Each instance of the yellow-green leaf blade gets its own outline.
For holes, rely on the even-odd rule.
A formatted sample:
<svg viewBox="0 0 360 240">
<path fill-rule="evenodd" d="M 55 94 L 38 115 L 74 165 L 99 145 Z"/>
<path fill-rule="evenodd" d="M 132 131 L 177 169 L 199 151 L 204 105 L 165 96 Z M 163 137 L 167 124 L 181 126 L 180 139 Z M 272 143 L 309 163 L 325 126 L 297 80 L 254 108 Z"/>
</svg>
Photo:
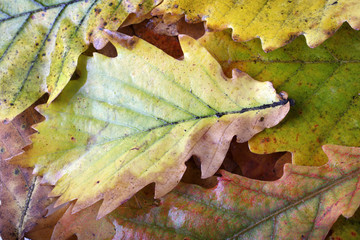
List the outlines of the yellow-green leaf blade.
<svg viewBox="0 0 360 240">
<path fill-rule="evenodd" d="M 153 14 L 169 14 L 171 19 L 175 15 L 185 14 L 188 21 L 195 22 L 206 21 L 207 28 L 211 30 L 222 30 L 230 27 L 233 31 L 233 39 L 237 41 L 247 41 L 257 37 L 261 39 L 263 49 L 267 51 L 276 49 L 284 45 L 300 34 L 304 34 L 307 40 L 308 46 L 314 47 L 320 44 L 335 32 L 341 25 L 344 21 L 348 21 L 351 26 L 355 29 L 360 29 L 360 3 L 356 0 L 340 0 L 336 1 L 312 0 L 276 0 L 272 1 L 264 0 L 245 1 L 221 0 L 216 1 L 164 0 L 158 7 L 154 9 Z"/>
<path fill-rule="evenodd" d="M 145 8 L 144 12 L 149 11 L 153 5 L 154 0 L 134 0 L 130 2 L 118 0 L 105 1 L 97 0 L 47 1 L 10 1 L 2 0 L 0 4 L 0 9 L 4 16 L 0 21 L 0 30 L 4 33 L 0 42 L 0 92 L 1 96 L 0 103 L 0 119 L 11 119 L 20 113 L 28 107 L 46 92 L 50 93 L 49 103 L 56 98 L 70 79 L 76 67 L 79 55 L 86 50 L 88 45 L 93 42 L 95 47 L 102 48 L 106 42 L 103 38 L 100 29 L 105 27 L 111 30 L 116 30 L 131 12 L 139 10 L 139 4 L 144 4 Z"/>
<path fill-rule="evenodd" d="M 184 52 L 185 60 L 176 60 L 143 40 L 125 39 L 133 46 L 131 50 L 120 46 L 116 41 L 122 41 L 121 36 L 109 32 L 116 40 L 112 41 L 117 46 L 118 57 L 110 58 L 96 53 L 93 58 L 81 57 L 79 71 L 82 79 L 75 81 L 71 81 L 63 93 L 48 108 L 44 107 L 42 111 L 48 120 L 44 123 L 40 124 L 35 128 L 41 133 L 34 136 L 32 149 L 24 154 L 19 161 L 27 166 L 35 166 L 35 171 L 44 175 L 44 179 L 56 185 L 52 195 L 61 195 L 58 204 L 78 198 L 74 212 L 86 207 L 103 198 L 104 200 L 99 216 L 104 216 L 149 183 L 156 182 L 156 196 L 162 196 L 171 190 L 179 181 L 185 169 L 185 162 L 192 154 L 201 158 L 203 178 L 213 175 L 220 166 L 233 136 L 238 135 L 238 141 L 244 142 L 263 129 L 275 125 L 285 116 L 289 109 L 289 103 L 277 95 L 269 82 L 263 83 L 254 80 L 244 73 L 235 70 L 233 78 L 225 78 L 219 65 L 206 50 L 190 37 L 182 36 L 180 41 Z"/>
<path fill-rule="evenodd" d="M 326 158 L 320 146 L 327 144 L 334 144 L 352 146 L 359 146 L 360 138 L 360 131 L 359 124 L 360 84 L 359 80 L 360 52 L 354 50 L 359 48 L 360 33 L 344 25 L 334 36 L 315 49 L 308 48 L 302 39 L 297 39 L 287 46 L 269 53 L 263 53 L 259 41 L 252 41 L 245 43 L 234 43 L 231 38 L 229 32 L 209 33 L 205 36 L 200 41 L 222 65 L 227 73 L 235 67 L 247 72 L 250 76 L 263 81 L 272 81 L 278 91 L 284 90 L 295 100 L 295 104 L 292 108 L 286 120 L 280 125 L 275 128 L 269 129 L 256 136 L 249 142 L 252 152 L 263 153 L 289 151 L 293 153 L 293 163 L 303 165 L 320 165 L 326 163 Z"/>
</svg>

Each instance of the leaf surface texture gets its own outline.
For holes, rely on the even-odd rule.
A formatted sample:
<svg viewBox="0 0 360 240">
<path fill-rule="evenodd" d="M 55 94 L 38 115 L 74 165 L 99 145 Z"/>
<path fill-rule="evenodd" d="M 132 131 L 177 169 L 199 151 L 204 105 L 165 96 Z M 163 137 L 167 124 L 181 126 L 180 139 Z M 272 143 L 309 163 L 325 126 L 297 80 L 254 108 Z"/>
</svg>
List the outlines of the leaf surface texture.
<svg viewBox="0 0 360 240">
<path fill-rule="evenodd" d="M 31 105 L 46 92 L 50 93 L 49 103 L 55 99 L 69 81 L 76 67 L 78 58 L 87 48 L 91 41 L 96 48 L 102 48 L 106 43 L 100 30 L 105 27 L 111 30 L 116 30 L 131 12 L 149 12 L 155 3 L 151 0 L 135 0 L 131 1 L 113 0 L 108 1 L 94 0 L 36 0 L 20 0 L 14 1 L 0 0 L 0 30 L 2 34 L 0 44 L 0 119 L 12 119 Z"/>
<path fill-rule="evenodd" d="M 320 0 L 255 0 L 251 1 L 231 0 L 200 1 L 182 0 L 164 0 L 158 7 L 153 10 L 153 14 L 168 15 L 169 22 L 176 15 L 185 14 L 187 21 L 192 22 L 196 22 L 205 21 L 208 29 L 213 30 L 222 30 L 226 28 L 231 28 L 233 32 L 232 36 L 235 41 L 246 41 L 256 38 L 260 38 L 262 42 L 262 46 L 265 51 L 274 50 L 284 45 L 300 34 L 304 34 L 307 40 L 308 45 L 312 47 L 317 46 L 334 33 L 341 25 L 344 21 L 348 21 L 351 26 L 355 29 L 360 29 L 360 3 L 356 0 L 338 0 L 334 1 Z"/>
<path fill-rule="evenodd" d="M 282 178 L 273 182 L 266 182 L 250 179 L 223 171 L 217 186 L 211 189 L 205 189 L 194 185 L 180 184 L 171 192 L 165 196 L 156 204 L 149 203 L 139 198 L 140 207 L 130 206 L 120 207 L 104 218 L 96 221 L 96 214 L 99 203 L 72 216 L 70 207 L 55 228 L 52 239 L 65 239 L 73 234 L 77 235 L 78 239 L 95 239 L 100 236 L 114 237 L 116 239 L 185 239 L 302 239 L 324 239 L 332 225 L 341 214 L 347 217 L 351 217 L 359 206 L 360 194 L 359 176 L 360 162 L 360 148 L 326 145 L 323 149 L 330 159 L 326 165 L 319 167 L 299 166 L 286 163 Z M 81 228 L 85 220 L 88 224 L 88 229 Z M 110 223 L 115 225 L 115 229 Z"/>
<path fill-rule="evenodd" d="M 289 109 L 289 102 L 277 95 L 270 82 L 262 83 L 254 80 L 244 73 L 234 70 L 234 78 L 226 78 L 219 65 L 203 47 L 190 37 L 182 36 L 180 40 L 185 56 L 184 60 L 176 60 L 145 41 L 107 31 L 117 49 L 118 56 L 112 59 L 96 53 L 92 58 L 84 57 L 79 60 L 80 80 L 71 81 L 60 97 L 48 107 L 42 107 L 41 111 L 48 120 L 35 127 L 40 133 L 33 136 L 33 147 L 20 158 L 12 161 L 27 166 L 35 166 L 35 172 L 44 175 L 45 181 L 56 185 L 51 196 L 60 196 L 57 205 L 77 198 L 74 213 L 104 198 L 99 218 L 110 212 L 145 186 L 155 182 L 155 197 L 161 197 L 176 186 L 186 168 L 184 163 L 194 154 L 201 159 L 202 177 L 212 176 L 219 168 L 228 149 L 231 140 L 235 134 L 239 142 L 244 142 L 263 129 L 275 125 L 285 116 Z M 119 42 L 130 48 L 122 47 Z"/>
<path fill-rule="evenodd" d="M 260 154 L 275 152 L 290 151 L 293 155 L 293 163 L 303 165 L 323 165 L 327 159 L 320 146 L 327 144 L 334 144 L 350 146 L 360 146 L 360 130 L 359 126 L 360 112 L 360 83 L 359 79 L 360 51 L 353 50 L 359 48 L 360 33 L 345 25 L 331 38 L 315 49 L 310 49 L 301 38 L 297 39 L 285 47 L 266 54 L 262 50 L 259 41 L 254 40 L 244 43 L 233 43 L 229 32 L 208 33 L 200 41 L 221 64 L 225 72 L 229 75 L 232 68 L 237 68 L 262 81 L 272 81 L 278 91 L 286 91 L 295 102 L 285 121 L 275 128 L 267 130 L 259 134 L 249 141 L 251 150 Z"/>
</svg>

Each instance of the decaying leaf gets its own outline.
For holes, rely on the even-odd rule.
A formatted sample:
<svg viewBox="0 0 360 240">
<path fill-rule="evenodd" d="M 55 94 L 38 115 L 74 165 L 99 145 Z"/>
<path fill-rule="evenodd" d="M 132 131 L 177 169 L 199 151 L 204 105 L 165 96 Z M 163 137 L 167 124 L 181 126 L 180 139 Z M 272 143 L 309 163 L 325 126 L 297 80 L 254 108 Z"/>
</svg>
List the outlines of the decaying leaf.
<svg viewBox="0 0 360 240">
<path fill-rule="evenodd" d="M 9 164 L 5 159 L 15 156 L 21 153 L 23 148 L 31 143 L 29 136 L 37 131 L 31 128 L 31 125 L 41 122 L 44 118 L 33 108 L 37 105 L 46 102 L 46 95 L 15 118 L 10 122 L 6 124 L 2 122 L 0 124 L 0 235 L 3 240 L 20 239 L 23 237 L 25 232 L 29 231 L 46 212 L 45 207 L 53 200 L 46 198 L 52 188 L 48 186 L 40 186 L 40 178 L 31 174 L 31 169 L 27 169 L 17 166 Z"/>
<path fill-rule="evenodd" d="M 13 157 L 23 152 L 23 148 L 31 144 L 29 137 L 32 134 L 36 132 L 31 126 L 44 120 L 44 117 L 33 108 L 38 105 L 46 102 L 47 96 L 45 95 L 22 113 L 15 117 L 12 121 L 8 123 L 4 122 L 0 122 L 0 161 Z"/>
<path fill-rule="evenodd" d="M 15 1 L 0 1 L 0 30 L 2 34 L 0 44 L 0 120 L 6 119 L 10 120 L 27 108 L 45 93 L 50 92 L 49 102 L 55 99 L 70 79 L 76 67 L 79 55 L 86 50 L 90 42 L 98 49 L 103 47 L 106 43 L 100 30 L 104 27 L 111 30 L 116 30 L 131 12 L 148 12 L 157 4 L 158 0 L 130 0 L 126 1 L 118 0 L 103 1 L 99 0 L 39 0 L 35 1 L 25 0 L 17 0 Z"/>
<path fill-rule="evenodd" d="M 359 126 L 360 112 L 360 83 L 359 78 L 360 70 L 360 53 L 359 49 L 360 31 L 355 31 L 345 25 L 331 38 L 315 49 L 310 49 L 301 38 L 297 39 L 285 47 L 266 54 L 262 51 L 260 42 L 255 40 L 244 43 L 233 43 L 229 32 L 208 33 L 199 41 L 220 63 L 224 69 L 225 73 L 230 74 L 231 69 L 237 68 L 247 73 L 254 78 L 263 81 L 272 81 L 276 89 L 285 91 L 295 100 L 295 104 L 284 122 L 275 128 L 266 130 L 253 138 L 249 141 L 251 150 L 257 153 L 265 153 L 289 151 L 293 153 L 293 163 L 303 165 L 320 165 L 325 163 L 327 158 L 321 149 L 321 145 L 334 144 L 350 146 L 360 146 L 360 130 Z"/>
<path fill-rule="evenodd" d="M 56 225 L 63 216 L 69 207 L 70 203 L 69 203 L 62 205 L 55 209 L 53 208 L 53 204 L 49 205 L 46 209 L 48 213 L 36 222 L 36 226 L 29 231 L 25 234 L 25 237 L 32 240 L 50 240 Z M 71 238 L 67 238 L 66 240 L 71 240 Z"/>
<path fill-rule="evenodd" d="M 346 217 L 351 217 L 360 204 L 360 148 L 328 145 L 323 148 L 329 159 L 328 164 L 320 167 L 299 166 L 290 164 L 285 165 L 283 178 L 273 182 L 265 182 L 246 178 L 223 171 L 217 186 L 211 189 L 205 189 L 194 185 L 180 184 L 172 191 L 161 199 L 157 205 L 144 205 L 138 208 L 121 206 L 102 219 L 96 221 L 96 216 L 100 203 L 72 215 L 71 209 L 66 212 L 55 228 L 52 238 L 61 240 L 74 234 L 80 239 L 101 239 L 97 237 L 106 235 L 108 239 L 160 239 L 324 239 L 332 225 L 341 214 Z"/>
<path fill-rule="evenodd" d="M 289 109 L 288 100 L 277 94 L 269 82 L 262 83 L 254 80 L 244 73 L 234 69 L 232 78 L 225 77 L 220 66 L 196 40 L 186 36 L 181 36 L 180 41 L 184 54 L 184 60 L 176 60 L 150 44 L 142 40 L 107 31 L 119 55 L 114 59 L 95 53 L 93 57 L 84 57 L 79 60 L 79 72 L 82 78 L 70 82 L 59 98 L 50 105 L 39 108 L 48 120 L 35 127 L 40 132 L 33 137 L 33 147 L 20 158 L 13 159 L 13 162 L 25 166 L 34 166 L 37 174 L 43 175 L 46 182 L 56 185 L 51 195 L 60 197 L 57 201 L 57 205 L 76 199 L 73 213 L 104 199 L 99 212 L 99 217 L 106 215 L 149 183 L 156 183 L 155 196 L 160 197 L 167 193 L 177 185 L 186 168 L 184 163 L 194 154 L 201 159 L 202 178 L 210 177 L 218 170 L 228 149 L 231 140 L 235 134 L 238 142 L 244 142 L 263 129 L 277 124 L 287 113 Z M 122 47 L 120 43 L 129 48 Z"/>
<path fill-rule="evenodd" d="M 6 163 L 6 161 L 0 160 L 0 235 L 4 240 L 21 239 L 25 235 L 23 234 L 36 225 L 37 221 L 43 217 L 46 213 L 46 207 L 53 201 L 47 197 L 53 187 L 47 186 L 41 186 L 40 183 L 41 179 L 31 174 L 31 169 L 26 169 Z"/>
<path fill-rule="evenodd" d="M 247 41 L 257 37 L 261 39 L 263 50 L 270 51 L 276 49 L 284 45 L 297 36 L 303 34 L 306 38 L 309 46 L 315 47 L 328 38 L 346 21 L 355 29 L 360 29 L 360 2 L 356 0 L 335 0 L 331 1 L 317 0 L 272 0 L 274 1 L 262 0 L 245 1 L 235 0 L 200 1 L 182 0 L 164 0 L 161 4 L 152 11 L 152 15 L 168 15 L 168 21 L 177 20 L 175 16 L 185 14 L 187 21 L 192 22 L 206 21 L 206 27 L 210 30 L 222 30 L 226 28 L 231 28 L 233 32 L 232 36 L 235 41 Z"/>
<path fill-rule="evenodd" d="M 230 160 L 236 163 L 240 170 L 239 175 L 254 179 L 270 181 L 279 179 L 283 174 L 283 167 L 285 163 L 291 163 L 291 153 L 287 153 L 283 152 L 268 154 L 257 154 L 253 153 L 249 150 L 248 143 L 240 143 L 232 142 L 228 154 Z"/>
<path fill-rule="evenodd" d="M 170 30 L 166 28 L 160 31 L 156 29 L 161 23 L 157 25 L 156 18 L 152 19 L 133 26 L 132 27 L 134 31 L 134 35 L 150 43 L 163 50 L 164 52 L 177 59 L 183 56 L 183 53 L 177 37 L 175 37 L 178 35 L 175 23 Z M 175 36 L 169 36 L 164 34 L 164 31 L 175 31 Z"/>
</svg>

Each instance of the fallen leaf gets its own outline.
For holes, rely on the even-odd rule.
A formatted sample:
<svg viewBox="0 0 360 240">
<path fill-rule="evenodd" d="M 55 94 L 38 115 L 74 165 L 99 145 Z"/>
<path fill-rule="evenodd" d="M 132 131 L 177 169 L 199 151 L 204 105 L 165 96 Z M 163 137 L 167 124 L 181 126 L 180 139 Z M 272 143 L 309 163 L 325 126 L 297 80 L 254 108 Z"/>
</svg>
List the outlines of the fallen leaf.
<svg viewBox="0 0 360 240">
<path fill-rule="evenodd" d="M 19 158 L 13 159 L 12 163 L 35 167 L 36 174 L 43 175 L 46 182 L 56 185 L 50 196 L 60 196 L 55 206 L 77 199 L 72 212 L 76 212 L 104 198 L 98 217 L 103 217 L 148 184 L 155 183 L 155 197 L 161 197 L 175 187 L 180 180 L 186 168 L 184 163 L 193 155 L 200 158 L 203 179 L 212 176 L 221 165 L 232 138 L 236 134 L 238 142 L 244 142 L 263 129 L 277 124 L 289 111 L 289 102 L 277 94 L 269 82 L 262 83 L 254 80 L 244 73 L 234 69 L 232 78 L 225 77 L 220 66 L 196 40 L 186 36 L 181 36 L 180 41 L 184 54 L 184 60 L 177 60 L 143 40 L 108 31 L 109 37 L 119 53 L 115 59 L 94 53 L 94 57 L 82 57 L 79 61 L 79 72 L 82 78 L 70 82 L 59 98 L 50 105 L 39 108 L 47 120 L 35 128 L 40 132 L 32 137 L 33 147 Z"/>
<path fill-rule="evenodd" d="M 360 2 L 356 0 L 335 0 L 331 1 L 311 0 L 302 1 L 294 0 L 276 0 L 272 1 L 264 0 L 245 1 L 235 0 L 202 1 L 180 0 L 164 0 L 161 4 L 152 11 L 152 15 L 164 15 L 169 18 L 168 23 L 173 19 L 178 20 L 175 16 L 185 14 L 187 22 L 195 22 L 206 21 L 206 28 L 209 30 L 222 30 L 228 28 L 232 28 L 232 38 L 236 41 L 246 41 L 260 37 L 264 51 L 271 51 L 285 45 L 296 37 L 302 34 L 306 37 L 307 43 L 310 47 L 316 47 L 329 37 L 346 21 L 355 29 L 360 29 Z"/>
<path fill-rule="evenodd" d="M 329 158 L 328 164 L 320 167 L 299 166 L 286 163 L 283 178 L 273 182 L 266 182 L 250 179 L 223 171 L 217 186 L 211 189 L 205 189 L 198 186 L 181 183 L 172 191 L 160 199 L 157 205 L 145 205 L 138 208 L 121 206 L 101 220 L 96 220 L 97 210 L 101 205 L 98 203 L 75 214 L 71 214 L 71 209 L 66 212 L 55 228 L 51 239 L 60 240 L 75 234 L 79 240 L 86 239 L 157 239 L 282 239 L 324 239 L 332 225 L 341 214 L 346 217 L 351 217 L 360 204 L 360 148 L 331 145 L 322 147 Z M 96 235 L 91 237 L 88 232 L 92 232 Z M 98 237 L 106 234 L 106 238 Z"/>
<path fill-rule="evenodd" d="M 284 122 L 276 127 L 259 134 L 249 141 L 251 151 L 262 154 L 267 153 L 288 151 L 293 154 L 293 163 L 301 165 L 320 165 L 325 163 L 327 159 L 320 146 L 327 144 L 334 144 L 350 146 L 360 146 L 360 130 L 359 125 L 360 113 L 359 109 L 360 91 L 359 71 L 360 67 L 360 51 L 356 51 L 359 47 L 360 32 L 352 30 L 349 26 L 343 26 L 334 36 L 315 49 L 308 48 L 302 38 L 297 39 L 285 47 L 266 54 L 261 49 L 260 41 L 252 41 L 244 43 L 233 43 L 229 32 L 208 33 L 199 41 L 220 63 L 224 69 L 225 73 L 230 74 L 231 69 L 236 68 L 246 72 L 254 78 L 263 81 L 272 81 L 278 91 L 284 90 L 296 101 Z"/>
<path fill-rule="evenodd" d="M 39 219 L 41 219 L 46 213 L 45 208 L 53 201 L 47 197 L 53 187 L 47 186 L 41 186 L 40 184 L 41 178 L 31 174 L 31 169 L 25 169 L 10 164 L 0 159 L 0 235 L 3 240 L 22 239 L 25 233 L 34 227 Z"/>
<path fill-rule="evenodd" d="M 112 238 L 116 233 L 116 229 L 111 218 L 107 216 L 99 220 L 96 220 L 96 216 L 100 208 L 101 202 L 98 202 L 86 209 L 72 215 L 74 204 L 71 204 L 55 226 L 51 236 L 51 240 L 66 240 L 70 237 L 75 235 L 78 239 L 95 240 L 114 239 Z M 152 185 L 148 185 L 117 209 L 135 210 L 144 209 L 153 206 L 159 206 L 159 201 L 153 198 L 154 188 Z M 134 239 L 142 239 L 138 237 Z"/>
<path fill-rule="evenodd" d="M 164 24 L 159 23 L 160 19 L 156 21 L 157 18 L 148 20 L 138 24 L 131 26 L 134 30 L 134 35 L 152 44 L 171 56 L 178 59 L 183 56 L 183 54 L 178 38 L 176 37 L 178 34 L 175 24 L 169 26 Z M 165 35 L 165 31 L 172 31 L 174 35 L 173 36 Z M 160 28 L 164 28 L 160 30 Z"/>
<path fill-rule="evenodd" d="M 31 126 L 44 120 L 44 117 L 33 108 L 37 105 L 46 102 L 48 96 L 44 96 L 30 107 L 20 114 L 7 124 L 0 122 L 0 235 L 3 240 L 22 239 L 24 233 L 32 229 L 39 219 L 41 219 L 46 212 L 45 207 L 53 200 L 46 198 L 52 188 L 48 186 L 40 186 L 40 178 L 31 174 L 31 169 L 27 169 L 17 166 L 9 164 L 5 159 L 21 154 L 23 148 L 32 143 L 28 136 L 36 132 Z"/>
<path fill-rule="evenodd" d="M 115 0 L 104 1 L 96 0 L 78 0 L 38 1 L 18 0 L 16 1 L 3 1 L 0 5 L 0 30 L 3 34 L 0 43 L 0 91 L 1 95 L 0 104 L 0 120 L 6 119 L 10 120 L 27 108 L 45 93 L 50 93 L 49 102 L 53 101 L 69 81 L 76 67 L 78 58 L 82 52 L 86 50 L 91 41 L 97 50 L 101 48 L 108 42 L 102 36 L 102 28 L 116 30 L 130 13 L 138 11 L 143 12 L 148 12 L 157 4 L 158 0 L 131 0 L 127 1 Z"/>
<path fill-rule="evenodd" d="M 45 95 L 37 101 L 31 106 L 23 112 L 17 116 L 9 123 L 4 122 L 0 122 L 0 161 L 8 159 L 20 154 L 23 152 L 23 148 L 31 144 L 29 137 L 32 134 L 36 132 L 31 126 L 44 120 L 44 117 L 34 109 L 37 105 L 45 103 L 47 99 L 47 95 Z"/>
<path fill-rule="evenodd" d="M 52 234 L 56 225 L 63 216 L 69 207 L 70 204 L 68 203 L 57 208 L 53 208 L 53 204 L 50 205 L 46 208 L 47 212 L 46 216 L 44 216 L 40 219 L 37 220 L 36 225 L 36 226 L 26 233 L 25 236 L 26 238 L 34 240 L 47 240 L 51 239 Z M 69 238 L 65 240 L 71 240 Z"/>
</svg>

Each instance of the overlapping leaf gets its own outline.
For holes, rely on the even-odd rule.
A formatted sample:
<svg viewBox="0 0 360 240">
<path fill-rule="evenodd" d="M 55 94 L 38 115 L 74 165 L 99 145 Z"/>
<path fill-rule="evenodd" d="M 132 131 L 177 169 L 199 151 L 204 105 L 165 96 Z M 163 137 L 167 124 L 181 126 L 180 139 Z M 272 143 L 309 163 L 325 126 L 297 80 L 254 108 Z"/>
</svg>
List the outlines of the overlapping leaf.
<svg viewBox="0 0 360 240">
<path fill-rule="evenodd" d="M 0 0 L 0 30 L 2 34 L 0 42 L 0 119 L 11 119 L 26 109 L 46 92 L 50 93 L 49 102 L 55 99 L 70 79 L 76 67 L 79 55 L 86 50 L 89 43 L 93 41 L 95 48 L 101 48 L 106 42 L 102 37 L 101 28 L 105 27 L 111 30 L 116 30 L 129 14 L 136 11 L 140 13 L 149 11 L 156 4 L 156 0 L 131 0 L 127 1 L 117 0 L 104 1 L 100 0 L 20 0 L 14 1 Z"/>
<path fill-rule="evenodd" d="M 261 38 L 263 45 L 263 49 L 267 51 L 273 50 L 284 45 L 295 37 L 301 34 L 305 35 L 309 46 L 314 47 L 320 44 L 335 32 L 344 21 L 348 21 L 351 26 L 355 29 L 360 29 L 360 3 L 356 0 L 335 0 L 331 1 L 319 0 L 272 0 L 274 1 L 262 0 L 245 1 L 235 0 L 221 0 L 211 1 L 203 0 L 199 1 L 183 0 L 164 0 L 158 7 L 153 10 L 153 14 L 165 14 L 169 15 L 169 20 L 176 15 L 185 14 L 187 20 L 193 22 L 206 21 L 207 28 L 211 30 L 222 30 L 230 27 L 233 31 L 232 35 L 234 40 L 239 41 L 246 41 L 257 37 Z"/>
<path fill-rule="evenodd" d="M 0 160 L 0 236 L 4 239 L 9 240 L 22 239 L 25 233 L 35 226 L 38 220 L 42 218 L 46 213 L 46 207 L 51 203 L 51 199 L 47 198 L 52 188 L 48 186 L 40 186 L 41 179 L 31 174 L 31 170 L 12 165 L 3 160 Z"/>
<path fill-rule="evenodd" d="M 252 41 L 245 43 L 234 43 L 231 39 L 229 32 L 208 33 L 200 41 L 221 64 L 227 73 L 234 67 L 246 72 L 251 76 L 262 81 L 272 81 L 277 90 L 284 90 L 295 100 L 295 104 L 284 122 L 275 128 L 266 131 L 258 135 L 249 142 L 252 151 L 259 153 L 268 153 L 278 151 L 289 151 L 293 153 L 293 164 L 320 165 L 326 163 L 326 157 L 320 147 L 325 144 L 335 144 L 351 146 L 360 146 L 360 94 L 360 83 L 359 78 L 360 70 L 360 32 L 352 30 L 349 26 L 344 26 L 335 35 L 320 46 L 314 49 L 308 48 L 302 39 L 297 39 L 285 47 L 267 54 L 263 53 L 259 41 Z"/>
<path fill-rule="evenodd" d="M 326 240 L 354 240 L 359 239 L 360 233 L 360 209 L 358 209 L 354 215 L 350 218 L 340 217 L 335 223 L 332 227 L 327 237 L 326 236 Z"/>
<path fill-rule="evenodd" d="M 360 149 L 333 145 L 328 145 L 323 148 L 329 159 L 328 164 L 319 167 L 297 166 L 286 163 L 283 178 L 273 182 L 265 182 L 249 179 L 223 171 L 218 184 L 215 188 L 207 189 L 192 185 L 181 184 L 160 200 L 159 204 L 144 204 L 138 207 L 120 207 L 104 218 L 96 221 L 96 214 L 99 204 L 93 206 L 71 216 L 71 208 L 66 212 L 55 228 L 52 239 L 65 239 L 75 233 L 79 239 L 113 239 L 324 239 L 332 225 L 341 214 L 349 218 L 359 206 L 360 201 Z M 85 223 L 90 228 L 83 228 Z"/>
<path fill-rule="evenodd" d="M 12 160 L 25 166 L 35 166 L 35 171 L 39 174 L 43 174 L 46 181 L 56 185 L 51 196 L 61 195 L 57 204 L 76 199 L 75 212 L 104 198 L 99 217 L 110 212 L 146 185 L 156 182 L 155 196 L 159 197 L 170 191 L 179 181 L 185 169 L 185 161 L 195 154 L 201 159 L 202 177 L 212 176 L 221 165 L 232 138 L 236 135 L 239 142 L 246 141 L 264 128 L 274 126 L 285 116 L 289 109 L 289 102 L 277 95 L 270 82 L 262 83 L 251 79 L 247 74 L 234 70 L 234 76 L 230 79 L 225 77 L 219 65 L 203 47 L 190 37 L 182 36 L 180 40 L 185 56 L 184 60 L 176 60 L 145 41 L 126 37 L 108 31 L 119 55 L 115 58 L 109 58 L 95 53 L 93 58 L 81 57 L 79 71 L 82 79 L 75 81 L 71 81 L 60 97 L 48 107 L 42 107 L 41 111 L 48 120 L 36 127 L 40 134 L 34 135 L 32 148 L 19 159 Z M 119 42 L 123 42 L 128 48 L 120 46 Z"/>
<path fill-rule="evenodd" d="M 40 186 L 40 181 L 39 177 L 33 176 L 30 169 L 26 169 L 7 163 L 4 159 L 17 155 L 22 152 L 22 148 L 30 144 L 29 135 L 35 132 L 30 126 L 42 120 L 42 116 L 31 107 L 7 124 L 0 122 L 0 236 L 5 240 L 18 239 L 22 239 L 25 232 L 29 231 L 46 212 L 45 208 L 52 201 L 46 196 L 51 192 L 51 187 L 45 186 Z"/>
</svg>

